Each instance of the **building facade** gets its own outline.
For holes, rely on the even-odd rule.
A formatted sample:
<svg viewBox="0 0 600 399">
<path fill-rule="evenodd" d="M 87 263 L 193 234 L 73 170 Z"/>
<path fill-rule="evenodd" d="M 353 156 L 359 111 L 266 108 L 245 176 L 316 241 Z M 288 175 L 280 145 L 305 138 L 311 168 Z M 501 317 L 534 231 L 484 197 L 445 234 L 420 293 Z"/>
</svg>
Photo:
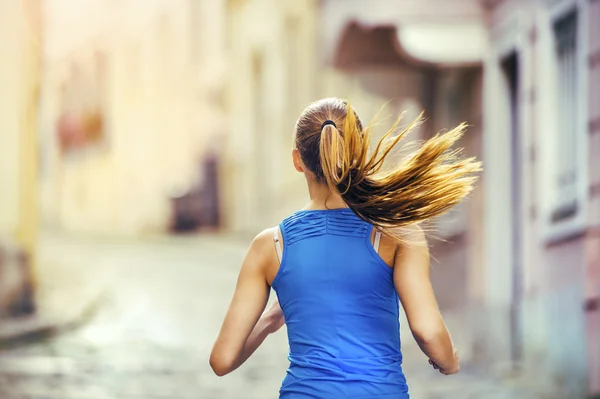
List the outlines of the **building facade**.
<svg viewBox="0 0 600 399">
<path fill-rule="evenodd" d="M 600 209 L 598 189 L 600 149 L 598 135 L 600 76 L 598 58 L 600 39 L 597 22 L 600 15 L 600 4 L 596 1 L 564 0 L 544 1 L 483 1 L 489 15 L 490 45 L 484 64 L 484 156 L 487 178 L 495 183 L 485 185 L 485 207 L 489 210 L 485 222 L 485 264 L 487 272 L 487 307 L 502 309 L 505 317 L 496 319 L 500 324 L 491 329 L 498 334 L 494 341 L 506 343 L 497 347 L 496 358 L 508 353 L 531 371 L 544 364 L 543 371 L 569 398 L 600 393 L 600 326 L 598 313 L 599 273 L 600 269 L 598 225 Z"/>
<path fill-rule="evenodd" d="M 323 39 L 321 58 L 324 65 L 327 90 L 325 94 L 350 98 L 364 118 L 370 118 L 386 103 L 380 130 L 384 131 L 398 114 L 405 113 L 403 124 L 407 124 L 423 111 L 426 121 L 408 140 L 422 140 L 439 131 L 450 129 L 467 120 L 470 126 L 459 144 L 465 149 L 465 155 L 482 157 L 482 95 L 483 75 L 482 64 L 486 43 L 486 28 L 484 24 L 484 9 L 475 1 L 404 1 L 396 3 L 385 1 L 375 1 L 368 7 L 361 1 L 332 1 L 323 2 L 321 18 Z M 431 247 L 434 271 L 432 275 L 436 293 L 449 325 L 461 333 L 452 335 L 464 359 L 475 356 L 475 335 L 472 329 L 463 327 L 471 321 L 471 309 L 483 301 L 482 245 L 483 191 L 485 176 L 483 176 L 470 199 L 428 226 L 432 231 Z"/>
<path fill-rule="evenodd" d="M 484 172 L 470 200 L 435 222 L 435 235 L 445 240 L 432 240 L 433 278 L 438 298 L 463 358 L 496 374 L 520 370 L 522 376 L 543 375 L 546 390 L 573 398 L 599 393 L 600 339 L 598 304 L 600 261 L 598 239 L 598 180 L 600 152 L 598 132 L 600 66 L 598 60 L 600 33 L 595 22 L 600 16 L 600 2 L 587 0 L 477 1 L 470 2 L 404 1 L 399 3 L 371 2 L 368 8 L 361 1 L 323 1 L 321 13 L 322 86 L 327 88 L 324 94 L 348 97 L 370 116 L 387 100 L 394 114 L 411 108 L 425 111 L 430 120 L 418 134 L 419 138 L 466 120 L 471 127 L 459 145 L 484 161 Z"/>
<path fill-rule="evenodd" d="M 75 231 L 133 234 L 162 232 L 169 228 L 173 215 L 173 199 L 193 191 L 202 181 L 202 160 L 209 148 L 218 146 L 217 137 L 225 127 L 223 104 L 217 100 L 222 96 L 226 68 L 224 51 L 225 29 L 225 2 L 212 0 L 130 1 L 113 4 L 91 1 L 52 0 L 45 2 L 47 38 L 45 49 L 41 108 L 43 149 L 41 175 L 44 223 Z"/>
<path fill-rule="evenodd" d="M 433 279 L 439 301 L 464 361 L 487 367 L 489 372 L 516 369 L 560 396 L 577 398 L 600 393 L 600 40 L 600 0 L 322 0 L 179 0 L 127 1 L 116 7 L 93 1 L 49 0 L 42 94 L 42 210 L 46 222 L 79 231 L 138 233 L 165 230 L 172 217 L 172 201 L 200 184 L 199 160 L 209 158 L 221 209 L 223 227 L 232 232 L 254 234 L 277 223 L 308 200 L 303 175 L 293 169 L 290 156 L 294 124 L 304 106 L 321 97 L 347 97 L 366 121 L 382 110 L 376 137 L 404 111 L 406 124 L 424 110 L 427 120 L 411 138 L 416 141 L 466 120 L 470 126 L 460 144 L 467 154 L 483 159 L 484 172 L 470 200 L 434 222 Z M 2 143 L 15 149 L 18 144 L 13 136 L 0 136 Z M 8 226 L 14 214 L 1 212 L 0 223 Z M 6 175 L 3 182 L 17 183 L 16 175 Z M 8 195 L 8 201 L 16 205 L 20 199 Z M 17 162 L 6 156 L 0 162 Z"/>
<path fill-rule="evenodd" d="M 39 1 L 13 1 L 0 3 L 0 56 L 3 61 L 0 76 L 0 192 L 2 196 L 2 206 L 0 206 L 0 316 L 18 316 L 35 312 L 34 298 L 37 232 L 37 167 L 38 151 L 37 128 L 37 105 L 40 80 L 41 51 L 43 26 L 41 22 L 41 5 Z"/>
<path fill-rule="evenodd" d="M 304 0 L 291 2 L 272 0 L 230 0 L 228 4 L 228 41 L 227 45 L 229 66 L 227 104 L 229 123 L 222 169 L 224 185 L 224 224 L 229 230 L 245 234 L 255 234 L 268 227 L 275 225 L 291 211 L 304 205 L 307 199 L 303 176 L 295 171 L 291 162 L 292 138 L 295 123 L 303 108 L 319 96 L 320 82 L 317 59 L 317 22 L 318 2 L 314 0 Z"/>
</svg>

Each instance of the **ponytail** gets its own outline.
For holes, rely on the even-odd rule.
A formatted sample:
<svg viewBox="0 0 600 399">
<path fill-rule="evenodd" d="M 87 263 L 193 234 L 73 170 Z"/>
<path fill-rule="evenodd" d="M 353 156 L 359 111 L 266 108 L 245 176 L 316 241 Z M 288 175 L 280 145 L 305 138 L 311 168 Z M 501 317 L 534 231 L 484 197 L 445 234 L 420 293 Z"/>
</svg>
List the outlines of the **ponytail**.
<svg viewBox="0 0 600 399">
<path fill-rule="evenodd" d="M 334 123 L 321 126 L 319 149 L 322 174 L 328 187 L 338 193 L 358 217 L 384 231 L 421 222 L 440 215 L 459 203 L 470 193 L 477 178 L 475 174 L 481 170 L 481 164 L 474 158 L 460 158 L 461 149 L 450 149 L 458 141 L 465 131 L 466 125 L 462 124 L 447 133 L 440 133 L 424 142 L 418 149 L 387 170 L 382 169 L 385 159 L 392 150 L 413 128 L 421 123 L 422 115 L 394 137 L 400 118 L 394 125 L 378 142 L 370 155 L 369 151 L 371 140 L 371 127 L 362 130 L 360 121 L 350 105 L 347 104 L 343 128 L 340 132 Z"/>
</svg>

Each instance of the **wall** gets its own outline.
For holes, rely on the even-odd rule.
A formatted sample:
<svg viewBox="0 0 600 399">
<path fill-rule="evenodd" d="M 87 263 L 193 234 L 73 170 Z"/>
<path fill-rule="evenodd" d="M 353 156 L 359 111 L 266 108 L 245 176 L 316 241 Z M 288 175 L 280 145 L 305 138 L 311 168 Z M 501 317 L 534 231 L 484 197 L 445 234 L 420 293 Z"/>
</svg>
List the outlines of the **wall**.
<svg viewBox="0 0 600 399">
<path fill-rule="evenodd" d="M 575 101 L 585 101 L 589 41 L 585 39 L 592 16 L 588 12 L 588 1 L 501 1 L 490 12 L 490 50 L 485 64 L 484 153 L 486 180 L 496 182 L 486 185 L 486 209 L 495 211 L 486 211 L 485 260 L 487 282 L 486 309 L 493 319 L 486 330 L 481 332 L 480 340 L 489 340 L 491 329 L 495 350 L 486 352 L 487 360 L 498 362 L 518 360 L 528 372 L 544 375 L 549 385 L 562 390 L 567 397 L 584 397 L 588 380 L 597 380 L 593 373 L 595 361 L 589 359 L 588 345 L 597 340 L 597 322 L 585 315 L 582 305 L 595 288 L 586 288 L 590 275 L 596 275 L 595 261 L 589 258 L 592 239 L 587 226 L 593 223 L 593 195 L 588 193 L 588 161 L 597 157 L 587 131 L 587 107 L 578 107 L 573 130 L 567 132 L 557 129 L 568 116 L 566 109 L 556 110 L 558 62 L 554 55 L 554 23 L 574 9 L 578 10 L 578 54 L 576 74 Z M 581 206 L 574 216 L 552 223 L 552 198 L 556 198 L 554 173 L 563 160 L 556 152 L 566 134 L 577 154 L 574 165 L 578 178 L 574 194 L 578 196 Z M 512 147 L 506 133 L 510 131 L 510 92 L 502 62 L 513 54 L 518 57 L 518 93 L 517 97 L 518 139 Z M 509 224 L 515 210 L 502 204 L 515 204 L 515 197 L 522 206 L 516 210 L 523 220 L 514 225 Z M 520 159 L 520 175 L 511 174 L 509 166 L 514 159 Z M 520 234 L 519 246 L 515 246 L 514 234 Z"/>
<path fill-rule="evenodd" d="M 224 1 L 156 1 L 142 3 L 132 0 L 116 6 L 103 3 L 55 0 L 47 2 L 48 42 L 46 48 L 42 108 L 44 147 L 44 158 L 42 182 L 44 215 L 47 223 L 75 231 L 133 234 L 163 232 L 169 227 L 171 215 L 170 198 L 192 189 L 199 180 L 201 159 L 208 145 L 214 145 L 215 139 L 226 127 L 226 122 L 218 102 L 225 76 L 224 55 Z M 105 117 L 104 138 L 99 142 L 68 154 L 61 153 L 56 139 L 56 122 L 71 101 L 77 104 L 90 98 L 90 90 L 100 90 L 103 94 L 99 106 Z M 98 88 L 91 88 L 98 78 L 93 78 L 79 85 L 81 92 L 70 100 L 62 97 L 62 88 L 73 76 L 74 67 L 83 74 L 94 76 L 98 56 L 104 60 L 104 83 Z"/>
<path fill-rule="evenodd" d="M 2 3 L 3 10 L 1 14 L 3 17 L 1 41 L 2 59 L 8 61 L 3 63 L 0 77 L 1 81 L 2 93 L 0 110 L 1 114 L 0 121 L 2 127 L 0 131 L 2 154 L 0 158 L 0 181 L 3 200 L 0 209 L 0 229 L 3 234 L 13 233 L 16 228 L 18 213 L 19 196 L 18 185 L 19 167 L 18 169 L 19 138 L 18 134 L 20 109 L 19 102 L 11 100 L 19 97 L 19 83 L 22 71 L 20 67 L 23 60 L 18 51 L 23 30 L 20 25 L 24 22 L 17 18 L 8 18 L 8 15 L 19 14 L 19 7 L 17 3 L 11 5 L 7 2 Z M 11 36 L 8 31 L 17 33 Z"/>
<path fill-rule="evenodd" d="M 439 131 L 452 128 L 465 121 L 470 125 L 465 135 L 458 145 L 465 148 L 465 155 L 482 157 L 482 72 L 479 66 L 467 66 L 456 60 L 452 65 L 438 64 L 416 60 L 403 52 L 403 41 L 394 47 L 386 46 L 384 33 L 377 35 L 373 32 L 391 26 L 401 29 L 408 25 L 437 26 L 442 20 L 451 27 L 454 20 L 477 22 L 482 12 L 480 7 L 437 2 L 435 6 L 410 1 L 402 2 L 402 7 L 390 9 L 382 1 L 366 9 L 357 2 L 350 2 L 341 12 L 336 1 L 327 1 L 323 6 L 324 59 L 345 68 L 340 59 L 351 60 L 358 65 L 337 70 L 326 63 L 324 70 L 326 94 L 349 97 L 366 120 L 387 104 L 381 115 L 383 119 L 376 130 L 376 138 L 391 124 L 396 116 L 407 111 L 405 123 L 425 110 L 426 123 L 416 132 L 410 136 L 410 140 L 422 140 Z M 475 356 L 471 324 L 476 324 L 472 314 L 480 314 L 486 290 L 483 286 L 483 187 L 483 176 L 469 201 L 431 223 L 430 243 L 432 258 L 432 279 L 440 306 L 453 333 L 453 338 L 461 353 L 461 358 L 467 360 Z M 363 36 L 351 44 L 347 43 L 349 35 L 347 28 L 354 18 L 368 25 L 359 30 Z M 337 48 L 329 43 L 331 37 L 337 40 Z M 453 56 L 461 60 L 461 54 L 456 51 Z M 385 52 L 396 52 L 395 57 Z"/>
<path fill-rule="evenodd" d="M 589 1 L 587 16 L 587 22 L 588 30 L 587 35 L 588 51 L 586 55 L 588 67 L 588 80 L 589 86 L 587 95 L 589 99 L 588 112 L 588 142 L 589 198 L 589 230 L 586 240 L 586 265 L 587 281 L 585 294 L 589 309 L 586 314 L 586 319 L 588 350 L 589 384 L 588 390 L 590 394 L 600 394 L 600 309 L 598 305 L 600 300 L 600 23 L 600 1 Z"/>
<path fill-rule="evenodd" d="M 301 207 L 307 199 L 302 175 L 295 171 L 291 163 L 292 136 L 295 122 L 303 108 L 316 99 L 320 82 L 316 62 L 316 1 L 279 2 L 272 0 L 229 2 L 228 40 L 229 60 L 233 66 L 229 80 L 227 107 L 230 114 L 224 171 L 225 191 L 224 214 L 227 218 L 226 226 L 233 231 L 252 234 L 277 223 L 291 212 Z"/>
<path fill-rule="evenodd" d="M 432 280 L 437 298 L 447 323 L 453 334 L 453 339 L 460 351 L 462 360 L 468 361 L 475 356 L 473 345 L 473 330 L 470 317 L 472 312 L 481 307 L 483 294 L 482 283 L 482 258 L 483 202 L 482 189 L 485 184 L 481 175 L 473 192 L 468 199 L 443 216 L 434 221 L 430 238 L 430 246 L 432 258 Z M 464 148 L 464 156 L 474 156 L 480 159 L 482 154 L 481 131 L 481 107 L 482 73 L 481 68 L 445 68 L 437 70 L 435 77 L 433 106 L 431 110 L 432 120 L 430 134 L 455 127 L 462 122 L 467 122 L 469 126 L 457 146 Z"/>
<path fill-rule="evenodd" d="M 7 312 L 14 316 L 34 312 L 33 294 L 35 275 L 37 232 L 37 116 L 36 112 L 42 35 L 39 2 L 14 2 L 3 2 L 0 6 L 0 57 L 3 61 L 0 71 L 0 190 L 2 197 L 0 209 L 0 315 L 4 316 Z"/>
</svg>

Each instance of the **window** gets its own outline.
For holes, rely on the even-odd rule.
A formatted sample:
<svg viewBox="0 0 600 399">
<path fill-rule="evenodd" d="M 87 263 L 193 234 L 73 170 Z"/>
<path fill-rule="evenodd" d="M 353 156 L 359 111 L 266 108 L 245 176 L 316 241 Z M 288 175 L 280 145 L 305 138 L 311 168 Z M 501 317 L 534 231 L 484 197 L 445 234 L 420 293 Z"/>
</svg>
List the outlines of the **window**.
<svg viewBox="0 0 600 399">
<path fill-rule="evenodd" d="M 538 166 L 539 181 L 542 192 L 537 201 L 541 209 L 540 232 L 546 243 L 559 242 L 573 235 L 580 234 L 587 224 L 588 190 L 587 108 L 586 103 L 587 61 L 584 41 L 587 33 L 587 7 L 583 1 L 575 0 L 563 0 L 548 6 L 548 14 L 540 14 L 539 23 L 539 36 L 536 45 L 540 59 L 535 79 L 536 89 L 541 93 L 536 98 L 536 116 L 539 133 L 536 140 L 540 148 L 541 157 Z"/>
<path fill-rule="evenodd" d="M 90 59 L 80 60 L 76 63 L 72 64 L 69 75 L 61 88 L 59 118 L 57 125 L 58 142 L 63 155 L 81 154 L 83 150 L 100 147 L 106 145 L 107 125 L 107 108 L 106 99 L 108 64 L 105 53 L 100 52 L 94 52 Z"/>
<path fill-rule="evenodd" d="M 577 18 L 576 12 L 572 12 L 554 23 L 555 51 L 557 73 L 556 92 L 556 133 L 554 153 L 555 168 L 551 184 L 553 194 L 551 207 L 550 222 L 557 223 L 572 218 L 577 214 L 581 205 L 578 196 L 580 180 L 583 177 L 579 174 L 577 151 L 579 131 L 578 112 L 580 101 L 578 67 Z"/>
</svg>

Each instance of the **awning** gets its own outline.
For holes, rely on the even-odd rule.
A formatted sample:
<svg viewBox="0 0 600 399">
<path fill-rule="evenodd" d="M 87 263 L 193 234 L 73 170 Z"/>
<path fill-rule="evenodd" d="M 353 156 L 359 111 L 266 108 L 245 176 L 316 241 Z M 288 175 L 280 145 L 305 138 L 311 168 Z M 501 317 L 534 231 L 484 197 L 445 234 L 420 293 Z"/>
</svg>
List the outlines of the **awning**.
<svg viewBox="0 0 600 399">
<path fill-rule="evenodd" d="M 321 44 L 324 63 L 344 68 L 353 68 L 358 66 L 415 63 L 453 66 L 478 64 L 482 61 L 487 40 L 487 30 L 484 23 L 483 10 L 478 0 L 371 0 L 367 2 L 360 0 L 327 0 L 322 3 L 322 15 Z"/>
<path fill-rule="evenodd" d="M 405 52 L 415 59 L 431 63 L 448 65 L 465 64 L 476 64 L 482 62 L 487 41 L 487 31 L 483 23 L 474 23 L 459 24 L 438 24 L 406 25 L 397 30 L 397 37 L 400 45 Z"/>
</svg>

